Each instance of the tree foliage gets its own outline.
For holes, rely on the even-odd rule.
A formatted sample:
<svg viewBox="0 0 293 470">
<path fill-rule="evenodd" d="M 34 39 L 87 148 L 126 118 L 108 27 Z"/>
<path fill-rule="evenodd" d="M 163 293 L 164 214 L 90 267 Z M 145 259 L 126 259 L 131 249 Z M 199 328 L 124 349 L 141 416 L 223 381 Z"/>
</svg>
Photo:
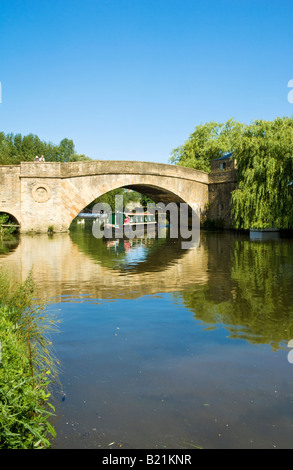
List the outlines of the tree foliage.
<svg viewBox="0 0 293 470">
<path fill-rule="evenodd" d="M 57 145 L 50 142 L 42 141 L 37 135 L 31 134 L 24 136 L 17 134 L 0 132 L 0 165 L 18 164 L 23 161 L 33 161 L 36 156 L 44 155 L 46 160 L 46 161 L 59 162 L 81 161 L 90 160 L 90 158 L 84 155 L 80 155 L 75 152 L 75 147 L 72 140 L 65 138 Z"/>
<path fill-rule="evenodd" d="M 247 126 L 238 142 L 234 155 L 237 161 L 238 175 L 238 188 L 232 194 L 232 210 L 234 217 L 235 227 L 244 229 L 253 228 L 261 229 L 275 227 L 281 229 L 293 228 L 293 208 L 292 204 L 293 188 L 293 120 L 289 118 L 278 118 L 272 121 L 257 120 Z"/>
<path fill-rule="evenodd" d="M 171 154 L 170 162 L 179 165 L 209 172 L 211 160 L 218 158 L 227 153 L 233 152 L 235 146 L 241 135 L 244 125 L 230 118 L 226 123 L 218 123 L 213 121 L 205 124 L 198 125 L 188 139 L 184 144 L 174 149 Z"/>
<path fill-rule="evenodd" d="M 232 210 L 235 227 L 239 229 L 276 227 L 282 229 L 293 228 L 293 206 L 292 202 L 293 180 L 293 118 L 283 117 L 272 121 L 256 120 L 247 125 L 230 119 L 224 124 L 213 122 L 197 126 L 195 130 L 184 144 L 173 151 L 170 161 L 178 165 L 194 168 L 199 170 L 210 171 L 210 162 L 228 152 L 232 152 L 237 162 L 238 174 L 238 189 L 232 192 Z"/>
<path fill-rule="evenodd" d="M 92 210 L 95 204 L 102 203 L 108 204 L 114 212 L 115 206 L 115 196 L 122 196 L 123 200 L 123 206 L 124 210 L 130 203 L 137 203 L 138 205 L 143 204 L 144 196 L 136 191 L 130 191 L 124 190 L 126 189 L 122 187 L 110 191 L 104 194 L 97 198 L 93 201 L 87 206 L 87 210 Z"/>
</svg>

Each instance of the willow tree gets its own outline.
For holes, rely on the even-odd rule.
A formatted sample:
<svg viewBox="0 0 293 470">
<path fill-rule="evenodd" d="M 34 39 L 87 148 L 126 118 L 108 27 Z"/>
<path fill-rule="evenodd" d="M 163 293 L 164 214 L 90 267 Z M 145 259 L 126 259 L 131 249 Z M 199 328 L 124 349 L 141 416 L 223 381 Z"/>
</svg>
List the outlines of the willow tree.
<svg viewBox="0 0 293 470">
<path fill-rule="evenodd" d="M 183 166 L 209 172 L 210 170 L 210 162 L 214 159 L 221 157 L 227 153 L 233 152 L 236 144 L 237 144 L 242 133 L 244 125 L 230 118 L 226 123 L 218 123 L 213 121 L 208 123 L 198 125 L 183 145 L 176 148 L 171 152 L 170 162 L 180 166 Z"/>
<path fill-rule="evenodd" d="M 272 121 L 256 120 L 244 129 L 242 135 L 234 149 L 234 156 L 237 162 L 238 172 L 238 187 L 232 194 L 232 210 L 235 227 L 244 229 L 255 228 L 263 229 L 273 227 L 283 229 L 293 228 L 293 120 L 285 116 Z"/>
</svg>

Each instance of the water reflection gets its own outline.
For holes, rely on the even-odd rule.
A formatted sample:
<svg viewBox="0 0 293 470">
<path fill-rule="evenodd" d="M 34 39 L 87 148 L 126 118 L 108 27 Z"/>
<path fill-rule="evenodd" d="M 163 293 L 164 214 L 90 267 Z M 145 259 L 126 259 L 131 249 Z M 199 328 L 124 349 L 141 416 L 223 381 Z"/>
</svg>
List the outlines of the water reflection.
<svg viewBox="0 0 293 470">
<path fill-rule="evenodd" d="M 251 241 L 247 235 L 237 235 L 233 233 L 201 233 L 191 249 L 183 250 L 179 239 L 161 238 L 146 238 L 111 240 L 95 239 L 89 227 L 77 224 L 70 234 L 40 235 L 22 235 L 19 240 L 14 240 L 0 250 L 0 264 L 11 273 L 16 281 L 23 281 L 32 269 L 37 288 L 37 296 L 44 301 L 59 299 L 63 302 L 87 298 L 92 299 L 130 299 L 161 293 L 171 293 L 174 301 L 180 302 L 194 314 L 194 318 L 209 327 L 225 326 L 231 338 L 243 338 L 253 343 L 268 343 L 275 349 L 281 347 L 283 342 L 293 338 L 293 240 Z"/>
<path fill-rule="evenodd" d="M 12 251 L 16 249 L 19 243 L 19 239 L 18 235 L 17 237 L 12 236 L 7 240 L 1 240 L 0 238 L 0 258 L 8 254 Z"/>
<path fill-rule="evenodd" d="M 54 336 L 54 347 L 62 365 L 62 394 L 56 394 L 56 438 L 53 445 L 58 448 L 193 448 L 198 445 L 207 448 L 251 448 L 292 447 L 293 431 L 292 389 L 293 385 L 292 364 L 287 361 L 288 348 L 282 349 L 293 336 L 293 240 L 251 241 L 246 234 L 201 232 L 200 237 L 190 250 L 182 250 L 180 240 L 148 238 L 114 241 L 96 240 L 86 227 L 77 227 L 69 234 L 23 236 L 10 247 L 9 253 L 0 253 L 0 265 L 9 271 L 16 280 L 24 280 L 32 268 L 40 299 L 50 301 L 48 309 L 62 317 L 61 334 Z"/>
<path fill-rule="evenodd" d="M 238 239 L 232 236 L 229 243 L 229 236 L 222 237 L 210 235 L 207 239 L 207 248 L 210 254 L 208 263 L 209 279 L 207 284 L 189 289 L 173 295 L 182 299 L 185 306 L 194 312 L 195 318 L 209 325 L 225 325 L 232 338 L 243 338 L 253 343 L 269 343 L 274 350 L 281 346 L 283 342 L 293 338 L 293 240 L 285 240 L 258 242 L 252 242 L 248 239 Z"/>
<path fill-rule="evenodd" d="M 17 281 L 23 281 L 28 275 L 31 269 L 36 282 L 38 297 L 47 301 L 52 298 L 60 297 L 64 302 L 69 298 L 87 297 L 92 299 L 121 298 L 134 298 L 144 295 L 154 294 L 159 292 L 164 293 L 182 289 L 187 285 L 207 282 L 207 252 L 197 239 L 190 250 L 182 250 L 180 240 L 164 238 L 160 239 L 149 238 L 140 238 L 131 240 L 109 241 L 94 238 L 90 230 L 86 230 L 82 227 L 77 227 L 69 234 L 55 234 L 51 238 L 47 235 L 22 235 L 18 245 L 10 254 L 0 260 L 0 265 L 9 270 Z"/>
</svg>

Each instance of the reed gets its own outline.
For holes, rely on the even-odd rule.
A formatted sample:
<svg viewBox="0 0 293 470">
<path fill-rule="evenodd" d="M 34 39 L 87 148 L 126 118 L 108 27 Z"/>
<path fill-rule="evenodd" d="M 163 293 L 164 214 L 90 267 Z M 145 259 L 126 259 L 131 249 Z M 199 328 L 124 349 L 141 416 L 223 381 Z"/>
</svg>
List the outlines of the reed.
<svg viewBox="0 0 293 470">
<path fill-rule="evenodd" d="M 50 436 L 55 438 L 55 431 L 50 421 L 55 410 L 49 400 L 51 395 L 50 387 L 58 378 L 58 361 L 55 356 L 50 338 L 50 333 L 57 328 L 57 321 L 46 312 L 46 306 L 36 302 L 34 298 L 34 285 L 31 274 L 25 282 L 14 285 L 6 272 L 0 270 L 0 332 L 1 352 L 0 375 L 0 449 L 33 449 L 50 447 Z"/>
</svg>

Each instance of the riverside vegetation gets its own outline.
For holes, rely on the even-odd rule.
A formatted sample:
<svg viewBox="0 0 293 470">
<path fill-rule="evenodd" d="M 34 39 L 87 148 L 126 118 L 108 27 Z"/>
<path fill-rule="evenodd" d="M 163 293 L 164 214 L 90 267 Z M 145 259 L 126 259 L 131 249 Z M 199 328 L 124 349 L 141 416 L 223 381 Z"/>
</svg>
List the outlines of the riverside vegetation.
<svg viewBox="0 0 293 470">
<path fill-rule="evenodd" d="M 45 313 L 45 306 L 37 304 L 34 299 L 34 285 L 31 274 L 24 282 L 14 286 L 7 272 L 0 271 L 0 344 L 1 348 L 0 369 L 0 449 L 34 449 L 50 447 L 49 436 L 55 437 L 55 430 L 50 423 L 50 419 L 54 413 L 54 407 L 49 401 L 51 395 L 50 388 L 58 376 L 58 362 L 53 353 L 49 332 L 57 327 L 57 321 Z"/>
<path fill-rule="evenodd" d="M 232 152 L 232 158 L 236 159 L 238 184 L 237 189 L 231 193 L 231 203 L 235 229 L 262 229 L 274 227 L 280 229 L 293 229 L 293 119 L 289 117 L 277 118 L 273 121 L 256 120 L 247 125 L 243 124 L 231 119 L 224 123 L 212 122 L 197 126 L 194 131 L 183 145 L 173 150 L 170 161 L 175 164 L 209 172 L 211 160 L 221 157 Z"/>
</svg>

